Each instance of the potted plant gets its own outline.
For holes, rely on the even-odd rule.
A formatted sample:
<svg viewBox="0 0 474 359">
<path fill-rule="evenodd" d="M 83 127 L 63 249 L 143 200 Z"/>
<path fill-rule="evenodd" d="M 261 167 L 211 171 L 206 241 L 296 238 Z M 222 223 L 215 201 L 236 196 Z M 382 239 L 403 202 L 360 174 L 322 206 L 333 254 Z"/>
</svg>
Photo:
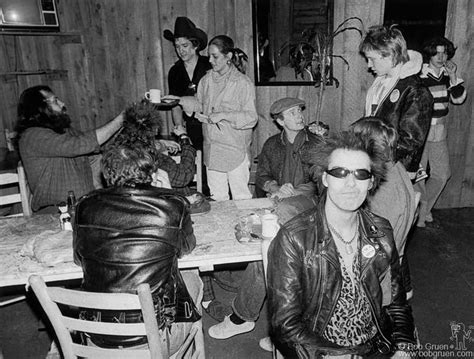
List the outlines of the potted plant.
<svg viewBox="0 0 474 359">
<path fill-rule="evenodd" d="M 333 59 L 341 59 L 349 70 L 349 63 L 342 55 L 332 54 L 334 38 L 340 34 L 347 31 L 356 31 L 362 37 L 363 21 L 357 17 L 350 17 L 341 22 L 332 33 L 329 33 L 316 30 L 314 28 L 305 30 L 301 33 L 301 39 L 296 42 L 289 42 L 284 44 L 278 53 L 280 54 L 288 47 L 292 58 L 292 64 L 295 70 L 295 77 L 298 77 L 304 71 L 310 72 L 316 87 L 319 87 L 318 100 L 315 125 L 319 128 L 325 90 L 327 85 L 334 83 L 337 88 L 340 82 L 333 75 L 332 67 L 333 65 Z"/>
</svg>

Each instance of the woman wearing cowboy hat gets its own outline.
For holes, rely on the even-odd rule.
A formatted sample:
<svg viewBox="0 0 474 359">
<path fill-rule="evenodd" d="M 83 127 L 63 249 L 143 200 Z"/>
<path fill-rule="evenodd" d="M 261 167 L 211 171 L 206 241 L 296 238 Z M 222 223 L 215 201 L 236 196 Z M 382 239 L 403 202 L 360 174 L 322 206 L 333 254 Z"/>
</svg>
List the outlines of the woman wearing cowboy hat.
<svg viewBox="0 0 474 359">
<path fill-rule="evenodd" d="M 207 36 L 205 32 L 197 27 L 193 22 L 186 17 L 178 17 L 175 22 L 174 33 L 169 30 L 165 30 L 163 34 L 165 38 L 173 43 L 179 59 L 170 69 L 168 75 L 168 80 L 169 94 L 179 96 L 193 96 L 196 92 L 197 86 L 200 80 L 211 67 L 208 57 L 199 55 L 199 52 L 207 47 Z M 193 115 L 189 115 L 183 112 L 181 107 L 177 106 L 172 109 L 172 116 L 175 127 L 175 132 L 178 136 L 187 132 L 195 148 L 202 150 L 203 139 L 202 132 L 202 124 Z"/>
</svg>

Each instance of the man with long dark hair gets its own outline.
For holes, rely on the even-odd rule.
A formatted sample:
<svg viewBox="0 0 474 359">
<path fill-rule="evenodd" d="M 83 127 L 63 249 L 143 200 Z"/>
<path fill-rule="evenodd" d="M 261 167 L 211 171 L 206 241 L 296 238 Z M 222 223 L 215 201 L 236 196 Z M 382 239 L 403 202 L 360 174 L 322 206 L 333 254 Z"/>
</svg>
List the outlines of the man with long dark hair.
<svg viewBox="0 0 474 359">
<path fill-rule="evenodd" d="M 71 127 L 71 120 L 67 112 L 65 104 L 58 98 L 48 86 L 40 85 L 26 89 L 21 95 L 18 106 L 18 122 L 17 129 L 19 137 L 19 149 L 21 158 L 26 171 L 28 181 L 33 194 L 32 205 L 33 211 L 52 212 L 57 212 L 56 204 L 65 200 L 68 192 L 72 190 L 78 198 L 94 189 L 92 171 L 88 155 L 99 152 L 99 146 L 109 139 L 122 125 L 123 119 L 122 113 L 103 126 L 93 130 L 83 132 Z"/>
</svg>

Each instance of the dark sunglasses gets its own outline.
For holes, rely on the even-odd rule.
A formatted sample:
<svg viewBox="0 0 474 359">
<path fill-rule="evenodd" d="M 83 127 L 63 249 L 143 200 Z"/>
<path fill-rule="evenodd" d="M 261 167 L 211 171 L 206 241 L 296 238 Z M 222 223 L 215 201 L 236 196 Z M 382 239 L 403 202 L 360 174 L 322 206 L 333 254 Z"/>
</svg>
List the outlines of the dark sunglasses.
<svg viewBox="0 0 474 359">
<path fill-rule="evenodd" d="M 360 169 L 350 170 L 346 168 L 342 167 L 336 167 L 331 169 L 326 170 L 327 173 L 332 176 L 338 178 L 346 178 L 349 174 L 353 174 L 356 179 L 359 180 L 366 180 L 371 178 L 372 174 L 369 170 L 365 169 Z"/>
</svg>

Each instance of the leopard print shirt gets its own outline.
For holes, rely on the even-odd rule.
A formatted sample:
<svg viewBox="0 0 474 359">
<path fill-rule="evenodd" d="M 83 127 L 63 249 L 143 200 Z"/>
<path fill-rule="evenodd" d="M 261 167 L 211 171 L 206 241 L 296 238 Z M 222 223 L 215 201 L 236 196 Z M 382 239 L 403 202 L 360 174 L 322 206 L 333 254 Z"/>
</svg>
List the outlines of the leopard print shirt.
<svg viewBox="0 0 474 359">
<path fill-rule="evenodd" d="M 352 266 L 354 278 L 351 278 L 345 266 L 340 253 L 339 255 L 343 281 L 340 295 L 333 314 L 329 321 L 327 326 L 324 331 L 323 336 L 328 340 L 342 346 L 354 346 L 364 343 L 373 337 L 377 331 L 375 324 L 373 320 L 368 300 L 362 288 L 360 280 L 360 255 L 355 256 Z"/>
</svg>

